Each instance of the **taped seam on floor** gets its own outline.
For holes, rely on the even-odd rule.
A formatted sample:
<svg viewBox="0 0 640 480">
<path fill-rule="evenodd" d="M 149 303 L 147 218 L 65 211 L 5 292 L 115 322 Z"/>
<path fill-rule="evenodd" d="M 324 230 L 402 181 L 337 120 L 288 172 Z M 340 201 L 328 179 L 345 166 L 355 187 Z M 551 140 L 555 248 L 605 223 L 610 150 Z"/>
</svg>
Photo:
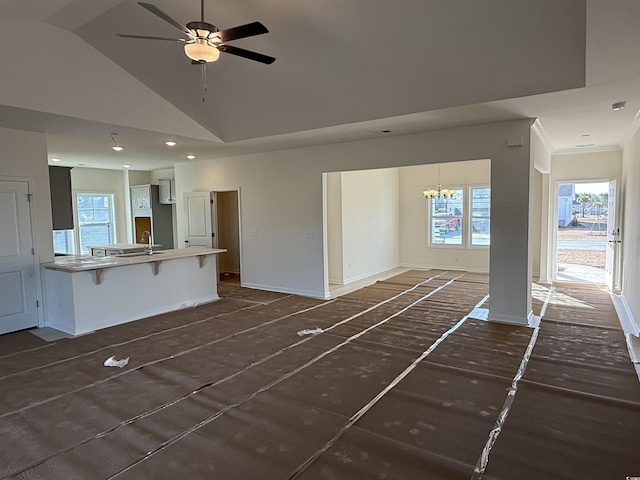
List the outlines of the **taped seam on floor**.
<svg viewBox="0 0 640 480">
<path fill-rule="evenodd" d="M 260 359 L 224 378 L 203 385 L 187 394 L 123 421 L 107 429 L 62 450 L 60 450 L 44 458 L 25 466 L 19 471 L 13 472 L 12 475 L 16 475 L 39 465 L 58 455 L 66 453 L 95 439 L 104 437 L 120 428 L 152 415 L 162 410 L 178 403 L 207 388 L 217 386 L 275 357 L 312 339 L 315 335 L 300 340 Z M 421 282 L 393 297 L 348 318 L 347 321 L 351 320 L 380 306 L 388 302 L 414 290 L 418 287 L 442 275 L 447 272 L 444 272 Z M 335 300 L 317 305 L 279 318 L 260 325 L 266 325 L 300 313 L 303 313 L 334 302 Z M 345 323 L 345 320 L 343 320 L 324 330 L 329 330 Z M 431 292 L 428 296 L 445 287 L 448 284 L 445 284 Z M 449 284 L 465 274 L 461 274 L 448 282 Z M 135 368 L 122 373 L 124 374 L 136 370 Z M 116 378 L 121 375 L 113 375 L 110 379 Z M 228 338 L 235 334 L 219 339 L 220 340 Z M 250 329 L 245 330 L 237 333 L 244 333 Z M 137 368 L 141 368 L 148 365 L 146 364 Z M 252 329 L 257 328 L 258 326 L 250 328 Z"/>
<path fill-rule="evenodd" d="M 64 397 L 104 383 L 137 370 L 174 358 L 193 352 L 205 347 L 210 346 L 238 335 L 246 333 L 280 321 L 287 318 L 316 309 L 334 302 L 336 300 L 332 300 L 327 302 L 280 317 L 231 334 L 217 339 L 177 353 L 151 361 L 133 368 L 128 369 L 103 379 L 70 391 L 54 396 L 42 401 L 32 403 L 27 406 L 14 410 L 0 414 L 0 418 L 25 411 L 31 408 L 39 406 Z M 136 340 L 150 338 L 156 334 L 156 333 L 143 337 L 136 338 Z M 69 359 L 58 362 L 52 362 L 51 365 L 62 363 Z M 2 378 L 8 378 L 17 374 L 11 374 Z M 97 353 L 105 348 L 101 348 L 96 351 Z M 77 357 L 81 357 L 86 354 L 82 354 Z"/>
<path fill-rule="evenodd" d="M 47 344 L 38 346 L 23 350 L 2 355 L 0 355 L 0 360 L 14 356 L 26 354 L 46 348 L 53 346 L 58 342 L 48 342 Z"/>
<path fill-rule="evenodd" d="M 0 381 L 9 378 L 21 375 L 51 366 L 57 365 L 80 358 L 93 355 L 107 349 L 123 346 L 141 340 L 143 340 L 169 332 L 175 331 L 197 325 L 235 312 L 225 312 L 199 320 L 169 328 L 156 332 L 141 336 L 122 342 L 115 343 L 87 352 L 79 354 L 60 360 L 41 365 L 9 374 L 0 377 Z M 332 300 L 316 305 L 308 309 L 304 309 L 264 323 L 265 326 L 272 322 L 279 321 L 290 316 L 296 315 L 300 313 L 304 313 L 309 310 L 333 303 L 336 300 Z M 260 306 L 268 305 L 268 303 L 257 303 L 239 310 L 248 310 Z M 271 303 L 282 299 L 278 299 L 269 303 Z M 288 296 L 282 298 L 290 298 Z"/>
<path fill-rule="evenodd" d="M 480 480 L 487 467 L 491 450 L 501 432 L 512 405 L 517 392 L 518 384 L 524 374 L 533 349 L 537 339 L 540 328 L 538 325 L 533 331 L 532 335 L 517 372 L 513 379 L 502 408 L 498 416 L 493 428 L 489 434 L 489 437 L 474 468 L 471 480 Z M 544 314 L 552 294 L 555 289 L 552 287 L 548 292 L 545 301 L 541 310 L 541 318 Z"/>
<path fill-rule="evenodd" d="M 232 409 L 242 405 L 254 398 L 259 394 L 268 390 L 334 352 L 370 331 L 385 323 L 408 310 L 443 289 L 450 285 L 458 278 L 464 275 L 464 273 L 459 276 L 450 280 L 392 315 L 384 319 L 349 337 L 342 342 L 274 380 L 251 394 L 225 407 L 192 427 L 164 442 L 141 458 L 132 463 L 109 477 L 107 478 L 110 480 L 127 471 L 150 458 L 190 434 L 207 425 Z M 314 337 L 308 337 L 300 341 L 301 343 Z M 417 287 L 413 287 L 407 291 L 412 290 Z"/>
<path fill-rule="evenodd" d="M 452 333 L 458 329 L 469 317 L 468 313 L 432 343 L 430 347 L 426 350 L 398 375 L 382 390 L 369 402 L 365 405 L 349 419 L 347 423 L 320 449 L 316 452 L 304 462 L 289 476 L 289 480 L 293 480 L 298 477 L 318 458 L 325 452 L 334 445 L 337 440 L 384 396 L 403 380 L 412 371 Z M 474 309 L 479 307 L 490 297 L 487 294 L 482 300 L 475 305 Z"/>
</svg>

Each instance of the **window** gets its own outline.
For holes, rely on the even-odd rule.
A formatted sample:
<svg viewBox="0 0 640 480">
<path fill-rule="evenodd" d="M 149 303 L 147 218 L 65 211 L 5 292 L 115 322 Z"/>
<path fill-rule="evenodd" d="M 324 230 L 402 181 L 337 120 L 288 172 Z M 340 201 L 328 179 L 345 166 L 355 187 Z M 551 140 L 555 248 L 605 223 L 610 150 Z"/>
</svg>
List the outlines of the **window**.
<svg viewBox="0 0 640 480">
<path fill-rule="evenodd" d="M 462 187 L 453 189 L 454 193 L 453 198 L 437 198 L 429 199 L 428 210 L 429 245 L 433 246 L 440 245 L 450 245 L 474 247 L 485 247 L 490 245 L 490 224 L 491 192 L 489 187 Z M 469 198 L 468 205 L 464 198 Z"/>
<path fill-rule="evenodd" d="M 463 233 L 464 193 L 464 189 L 453 189 L 455 193 L 451 198 L 433 198 L 429 200 L 430 206 L 430 244 L 435 245 L 462 245 Z"/>
<path fill-rule="evenodd" d="M 471 207 L 471 234 L 470 245 L 475 246 L 486 246 L 490 245 L 490 209 L 491 207 L 490 188 L 486 187 L 473 187 L 470 189 Z"/>
<path fill-rule="evenodd" d="M 53 230 L 53 245 L 55 254 L 73 254 L 75 250 L 74 230 L 70 229 L 64 230 Z"/>
<path fill-rule="evenodd" d="M 90 193 L 76 193 L 77 232 L 79 253 L 88 253 L 90 246 L 102 245 L 114 243 L 115 236 L 114 213 L 114 194 Z"/>
</svg>

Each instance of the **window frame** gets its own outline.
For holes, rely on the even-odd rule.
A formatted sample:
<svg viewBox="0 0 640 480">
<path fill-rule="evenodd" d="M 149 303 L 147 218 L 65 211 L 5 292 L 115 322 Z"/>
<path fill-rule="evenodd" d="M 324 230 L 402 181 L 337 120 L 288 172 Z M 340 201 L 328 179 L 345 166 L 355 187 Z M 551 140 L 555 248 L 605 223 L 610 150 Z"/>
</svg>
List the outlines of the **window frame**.
<svg viewBox="0 0 640 480">
<path fill-rule="evenodd" d="M 444 243 L 434 242 L 433 231 L 433 202 L 437 199 L 425 198 L 426 202 L 426 246 L 438 248 L 471 249 L 485 250 L 490 248 L 491 195 L 491 185 L 484 184 L 468 184 L 446 187 L 450 189 L 462 191 L 462 216 L 453 216 L 453 218 L 460 218 L 461 235 L 461 239 L 460 243 Z M 488 216 L 473 216 L 473 209 L 474 205 L 473 192 L 476 189 L 489 189 L 489 212 Z M 487 244 L 473 244 L 473 219 L 484 219 L 488 220 L 489 226 L 489 236 Z"/>
<path fill-rule="evenodd" d="M 464 248 L 465 242 L 465 232 L 466 228 L 465 217 L 465 212 L 467 208 L 465 198 L 466 195 L 465 186 L 450 186 L 449 189 L 461 192 L 462 196 L 461 202 L 462 210 L 462 215 L 446 216 L 442 218 L 455 218 L 459 219 L 459 229 L 461 232 L 460 243 L 440 243 L 434 241 L 433 224 L 434 226 L 433 217 L 434 219 L 433 206 L 434 202 L 442 199 L 432 198 L 425 198 L 427 207 L 427 213 L 426 217 L 427 223 L 427 246 L 430 247 L 434 246 L 438 248 Z"/>
<path fill-rule="evenodd" d="M 471 249 L 488 249 L 491 244 L 490 240 L 491 224 L 491 186 L 479 184 L 477 185 L 468 185 L 468 210 L 469 214 L 468 219 L 468 230 L 467 247 Z M 474 215 L 473 210 L 474 204 L 473 191 L 477 189 L 485 189 L 489 191 L 489 195 L 488 199 L 489 205 L 489 211 L 488 215 Z M 487 220 L 489 226 L 488 231 L 489 238 L 487 244 L 473 244 L 473 219 L 482 219 Z"/>
</svg>

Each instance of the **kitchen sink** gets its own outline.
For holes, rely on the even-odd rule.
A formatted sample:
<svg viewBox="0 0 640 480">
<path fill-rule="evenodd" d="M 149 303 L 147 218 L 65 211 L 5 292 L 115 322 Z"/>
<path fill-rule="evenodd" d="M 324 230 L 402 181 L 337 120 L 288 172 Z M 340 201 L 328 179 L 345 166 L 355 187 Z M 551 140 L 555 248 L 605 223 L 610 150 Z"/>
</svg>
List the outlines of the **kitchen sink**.
<svg viewBox="0 0 640 480">
<path fill-rule="evenodd" d="M 117 257 L 128 257 L 149 256 L 153 256 L 158 255 L 163 253 L 165 253 L 161 251 L 157 251 L 150 254 L 151 253 L 145 252 L 137 252 L 114 255 Z"/>
</svg>

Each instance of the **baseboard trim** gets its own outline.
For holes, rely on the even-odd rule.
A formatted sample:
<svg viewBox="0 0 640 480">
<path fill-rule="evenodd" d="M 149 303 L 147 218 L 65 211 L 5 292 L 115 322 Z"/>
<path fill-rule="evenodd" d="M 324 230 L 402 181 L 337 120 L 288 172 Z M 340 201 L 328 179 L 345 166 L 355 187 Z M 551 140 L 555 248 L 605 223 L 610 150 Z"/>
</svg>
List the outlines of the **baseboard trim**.
<svg viewBox="0 0 640 480">
<path fill-rule="evenodd" d="M 320 292 L 316 291 L 293 289 L 278 287 L 270 285 L 266 285 L 244 282 L 241 281 L 241 287 L 251 288 L 255 289 L 280 293 L 296 295 L 319 299 L 323 299 L 330 298 L 326 296 L 324 291 Z"/>
<path fill-rule="evenodd" d="M 631 334 L 636 336 L 640 336 L 640 327 L 634 318 L 625 297 L 622 295 L 618 295 L 610 293 L 611 298 L 622 328 L 625 334 Z"/>
<path fill-rule="evenodd" d="M 471 268 L 465 268 L 462 266 L 450 267 L 452 266 L 432 265 L 419 264 L 405 263 L 401 263 L 400 267 L 416 269 L 425 270 L 430 270 L 435 269 L 439 270 L 456 271 L 485 274 L 489 274 L 489 269 L 485 269 L 481 268 L 477 269 Z"/>
</svg>

